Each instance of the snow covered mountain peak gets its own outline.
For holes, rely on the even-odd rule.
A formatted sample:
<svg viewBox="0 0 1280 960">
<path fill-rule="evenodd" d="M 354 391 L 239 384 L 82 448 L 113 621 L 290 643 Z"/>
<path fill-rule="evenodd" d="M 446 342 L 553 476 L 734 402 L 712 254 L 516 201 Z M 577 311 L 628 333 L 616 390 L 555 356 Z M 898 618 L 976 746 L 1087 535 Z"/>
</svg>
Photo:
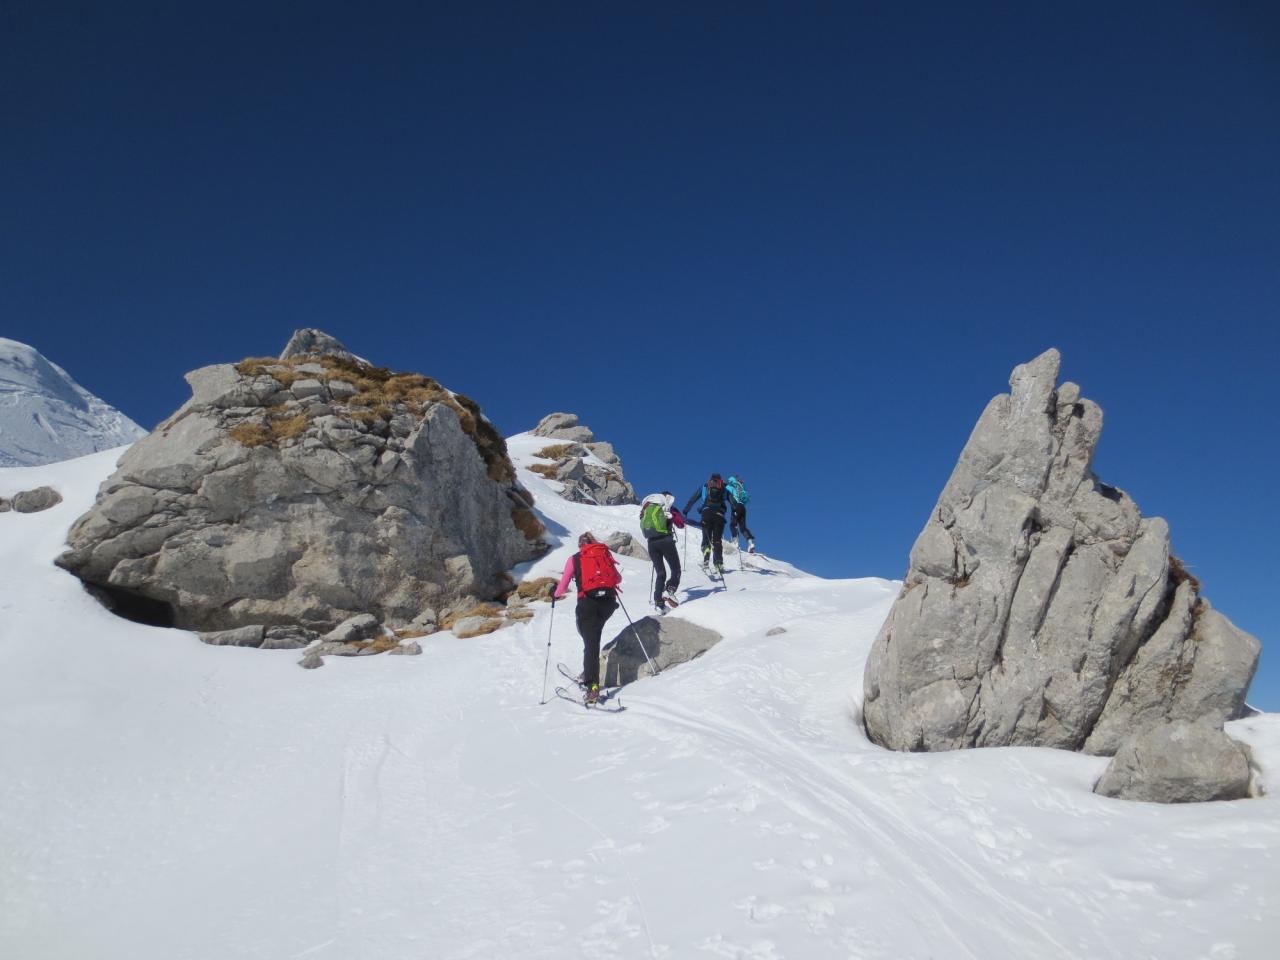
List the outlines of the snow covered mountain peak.
<svg viewBox="0 0 1280 960">
<path fill-rule="evenodd" d="M 28 344 L 0 337 L 0 467 L 40 465 L 77 457 L 131 443 L 147 433 L 139 425 L 79 385 L 66 372 Z"/>
</svg>

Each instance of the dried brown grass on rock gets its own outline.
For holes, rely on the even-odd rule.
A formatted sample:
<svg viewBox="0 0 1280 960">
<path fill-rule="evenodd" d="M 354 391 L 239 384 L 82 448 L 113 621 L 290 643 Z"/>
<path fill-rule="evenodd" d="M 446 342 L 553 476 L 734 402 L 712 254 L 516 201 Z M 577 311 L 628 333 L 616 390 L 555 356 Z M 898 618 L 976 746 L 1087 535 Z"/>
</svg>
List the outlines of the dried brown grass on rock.
<svg viewBox="0 0 1280 960">
<path fill-rule="evenodd" d="M 528 541 L 537 541 L 545 531 L 544 525 L 531 510 L 523 507 L 517 507 L 512 510 L 511 515 L 513 522 Z"/>
<path fill-rule="evenodd" d="M 309 421 L 306 413 L 301 413 L 294 416 L 276 419 L 272 421 L 270 429 L 272 439 L 277 441 L 295 438 L 305 431 Z"/>
<path fill-rule="evenodd" d="M 485 464 L 488 476 L 501 484 L 515 484 L 515 472 L 508 455 L 505 440 L 495 427 L 484 417 L 478 404 L 466 395 L 452 393 L 432 378 L 413 373 L 394 373 L 388 369 L 330 356 L 313 356 L 307 355 L 281 360 L 270 358 L 248 358 L 234 365 L 237 372 L 246 377 L 271 376 L 286 387 L 303 378 L 315 377 L 323 381 L 341 380 L 352 385 L 357 392 L 345 402 L 350 415 L 367 423 L 377 419 L 390 419 L 396 408 L 404 407 L 420 421 L 434 404 L 443 403 L 453 410 L 462 428 L 472 441 Z M 304 364 L 318 364 L 325 369 L 320 375 L 298 373 L 295 368 Z M 360 409 L 374 411 L 374 416 L 360 414 Z"/>
<path fill-rule="evenodd" d="M 257 422 L 245 422 L 232 427 L 228 432 L 229 436 L 245 447 L 253 448 L 269 442 L 272 438 L 271 430 L 266 426 Z"/>
<path fill-rule="evenodd" d="M 556 479 L 558 472 L 558 467 L 552 464 L 532 464 L 527 469 L 548 479 Z"/>
<path fill-rule="evenodd" d="M 455 631 L 455 636 L 461 639 L 466 639 L 491 633 L 505 626 L 507 622 L 501 618 L 495 618 L 491 619 L 486 619 L 473 627 L 460 631 Z"/>
<path fill-rule="evenodd" d="M 1182 561 L 1175 555 L 1171 553 L 1169 557 L 1169 576 L 1175 586 L 1179 585 L 1184 582 L 1189 582 L 1198 595 L 1201 589 L 1201 585 L 1198 579 L 1188 571 Z"/>
<path fill-rule="evenodd" d="M 484 617 L 489 618 L 500 617 L 502 613 L 502 607 L 492 603 L 479 603 L 473 607 L 448 614 L 441 620 L 440 625 L 442 629 L 451 630 L 454 624 L 461 620 L 471 617 Z"/>
<path fill-rule="evenodd" d="M 369 640 L 352 642 L 352 645 L 368 655 L 372 655 L 389 651 L 399 646 L 399 640 L 394 636 L 383 635 Z"/>
<path fill-rule="evenodd" d="M 559 461 L 568 458 L 573 448 L 572 444 L 553 444 L 545 447 L 535 453 L 534 456 L 543 459 L 547 459 Z"/>
<path fill-rule="evenodd" d="M 516 595 L 525 600 L 549 600 L 558 581 L 555 577 L 544 577 L 533 580 L 521 581 L 516 588 Z"/>
</svg>

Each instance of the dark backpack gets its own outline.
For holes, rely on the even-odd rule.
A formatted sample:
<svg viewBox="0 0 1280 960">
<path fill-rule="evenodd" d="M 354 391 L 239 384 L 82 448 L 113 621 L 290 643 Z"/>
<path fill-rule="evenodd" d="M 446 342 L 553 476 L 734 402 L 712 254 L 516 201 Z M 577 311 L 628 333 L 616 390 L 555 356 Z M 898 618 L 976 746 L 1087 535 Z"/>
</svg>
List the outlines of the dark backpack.
<svg viewBox="0 0 1280 960">
<path fill-rule="evenodd" d="M 574 570 L 576 582 L 579 592 L 595 597 L 604 596 L 606 592 L 612 591 L 621 583 L 621 576 L 616 567 L 612 554 L 606 545 L 598 543 L 584 545 L 574 559 Z"/>
<path fill-rule="evenodd" d="M 707 481 L 705 501 L 702 509 L 720 513 L 724 513 L 726 498 L 723 482 Z"/>
</svg>

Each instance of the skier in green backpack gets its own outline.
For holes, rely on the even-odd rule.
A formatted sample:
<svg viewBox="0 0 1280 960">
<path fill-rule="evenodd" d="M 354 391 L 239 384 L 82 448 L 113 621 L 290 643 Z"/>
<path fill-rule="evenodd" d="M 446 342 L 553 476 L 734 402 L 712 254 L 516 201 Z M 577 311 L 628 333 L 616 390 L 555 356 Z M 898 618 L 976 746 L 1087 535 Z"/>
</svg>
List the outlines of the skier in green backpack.
<svg viewBox="0 0 1280 960">
<path fill-rule="evenodd" d="M 653 605 L 656 613 L 665 613 L 666 609 L 678 605 L 675 594 L 681 580 L 681 567 L 674 537 L 674 528 L 684 528 L 684 518 L 674 507 L 674 497 L 668 490 L 661 493 L 649 495 L 641 503 L 641 528 L 648 542 L 648 553 L 654 568 L 654 588 Z"/>
</svg>

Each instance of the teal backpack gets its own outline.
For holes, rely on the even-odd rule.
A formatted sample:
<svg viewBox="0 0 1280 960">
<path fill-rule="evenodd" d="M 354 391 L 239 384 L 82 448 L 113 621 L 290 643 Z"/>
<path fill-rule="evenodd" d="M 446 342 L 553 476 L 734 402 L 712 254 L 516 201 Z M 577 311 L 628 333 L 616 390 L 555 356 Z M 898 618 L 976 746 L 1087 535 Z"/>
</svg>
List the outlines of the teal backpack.
<svg viewBox="0 0 1280 960">
<path fill-rule="evenodd" d="M 739 479 L 735 477 L 731 477 L 727 484 L 729 494 L 736 502 L 744 506 L 750 501 L 750 495 Z"/>
</svg>

